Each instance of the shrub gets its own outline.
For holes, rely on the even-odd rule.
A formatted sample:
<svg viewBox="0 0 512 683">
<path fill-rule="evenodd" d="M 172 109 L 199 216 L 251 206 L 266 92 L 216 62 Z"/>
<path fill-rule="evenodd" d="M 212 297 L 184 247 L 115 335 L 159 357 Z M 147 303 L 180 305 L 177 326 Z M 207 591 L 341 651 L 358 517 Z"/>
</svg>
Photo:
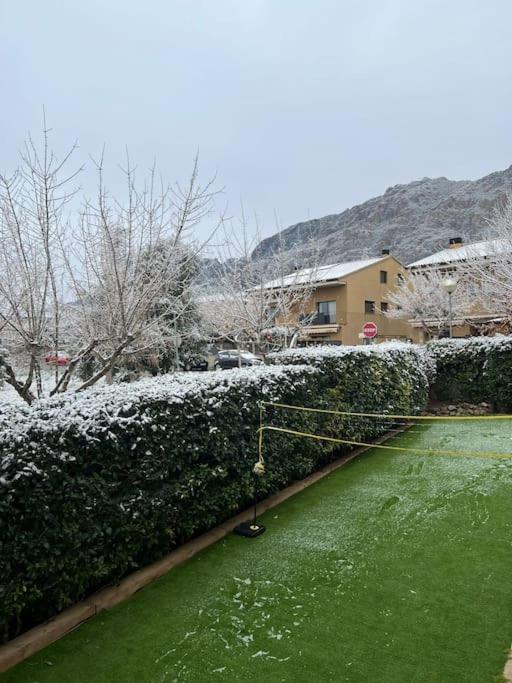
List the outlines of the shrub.
<svg viewBox="0 0 512 683">
<path fill-rule="evenodd" d="M 222 373 L 186 374 L 97 389 L 82 394 L 43 401 L 21 414 L 10 410 L 11 426 L 3 428 L 0 440 L 3 455 L 0 468 L 0 518 L 3 522 L 0 535 L 0 621 L 8 621 L 11 635 L 17 623 L 33 624 L 57 612 L 93 590 L 158 557 L 177 544 L 218 523 L 249 503 L 253 488 L 251 469 L 256 459 L 257 401 L 266 398 L 308 403 L 313 400 L 315 371 L 307 366 L 292 369 L 270 368 Z M 290 477 L 300 477 L 314 466 L 314 455 L 301 445 L 288 454 L 286 467 L 270 454 L 265 486 L 270 492 L 286 485 Z"/>
<path fill-rule="evenodd" d="M 431 365 L 425 358 L 421 348 L 407 344 L 390 342 L 373 346 L 327 346 L 288 350 L 272 355 L 270 360 L 283 364 L 308 364 L 321 371 L 319 380 L 320 391 L 316 406 L 329 410 L 382 414 L 382 413 L 407 415 L 420 413 L 424 408 L 428 398 L 428 384 L 427 373 Z M 316 432 L 321 427 L 325 435 L 332 436 L 340 435 L 349 440 L 366 440 L 379 436 L 394 424 L 386 419 L 346 417 L 334 417 L 326 415 L 322 418 L 317 416 Z"/>
<path fill-rule="evenodd" d="M 427 373 L 432 371 L 432 362 L 425 358 L 421 347 L 400 343 L 392 342 L 370 346 L 324 346 L 299 349 L 290 349 L 270 356 L 272 362 L 286 365 L 290 364 L 309 365 L 321 371 L 319 381 L 322 387 L 336 392 L 335 405 L 355 412 L 396 413 L 417 413 L 425 407 L 428 395 Z M 323 404 L 328 404 L 332 394 L 318 398 Z"/>
<path fill-rule="evenodd" d="M 418 411 L 426 394 L 426 384 L 417 356 L 410 347 L 396 346 L 368 351 L 349 349 L 343 353 L 281 354 L 283 365 L 213 373 L 188 373 L 90 390 L 79 395 L 55 397 L 20 411 L 12 409 L 0 415 L 0 577 L 0 622 L 7 637 L 51 616 L 95 590 L 167 553 L 170 549 L 227 518 L 250 504 L 255 486 L 252 468 L 257 456 L 258 401 L 262 399 L 306 406 L 334 405 L 359 410 Z M 332 445 L 268 432 L 265 438 L 266 475 L 259 481 L 258 497 L 264 497 L 311 472 L 334 455 Z M 315 413 L 296 412 L 274 417 L 297 431 L 314 432 L 321 426 Z M 352 434 L 362 439 L 364 429 L 352 427 Z"/>
<path fill-rule="evenodd" d="M 497 410 L 506 411 L 512 410 L 512 337 L 499 335 L 495 337 L 475 337 L 467 339 L 446 339 L 430 342 L 427 346 L 427 353 L 436 364 L 437 374 L 431 388 L 431 397 L 442 400 L 460 401 L 464 400 L 476 403 L 485 401 L 492 403 Z"/>
</svg>

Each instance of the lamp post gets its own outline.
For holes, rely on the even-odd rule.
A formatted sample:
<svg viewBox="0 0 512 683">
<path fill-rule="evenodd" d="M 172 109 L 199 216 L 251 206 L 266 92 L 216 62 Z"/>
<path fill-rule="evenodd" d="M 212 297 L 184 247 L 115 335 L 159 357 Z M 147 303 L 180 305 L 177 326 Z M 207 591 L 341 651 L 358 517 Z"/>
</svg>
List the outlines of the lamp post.
<svg viewBox="0 0 512 683">
<path fill-rule="evenodd" d="M 452 295 L 455 290 L 459 281 L 451 277 L 448 277 L 441 282 L 441 286 L 445 292 L 447 292 L 449 300 L 449 337 L 452 338 L 453 337 L 452 320 Z"/>
</svg>

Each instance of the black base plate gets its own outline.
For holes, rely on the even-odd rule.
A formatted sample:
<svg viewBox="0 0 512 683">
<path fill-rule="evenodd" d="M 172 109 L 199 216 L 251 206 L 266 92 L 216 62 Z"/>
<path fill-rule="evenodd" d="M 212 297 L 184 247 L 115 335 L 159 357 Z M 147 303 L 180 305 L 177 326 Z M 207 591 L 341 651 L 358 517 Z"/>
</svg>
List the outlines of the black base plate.
<svg viewBox="0 0 512 683">
<path fill-rule="evenodd" d="M 265 531 L 265 526 L 256 522 L 244 522 L 235 527 L 234 532 L 235 533 L 242 536 L 252 538 L 257 536 L 261 534 Z"/>
</svg>

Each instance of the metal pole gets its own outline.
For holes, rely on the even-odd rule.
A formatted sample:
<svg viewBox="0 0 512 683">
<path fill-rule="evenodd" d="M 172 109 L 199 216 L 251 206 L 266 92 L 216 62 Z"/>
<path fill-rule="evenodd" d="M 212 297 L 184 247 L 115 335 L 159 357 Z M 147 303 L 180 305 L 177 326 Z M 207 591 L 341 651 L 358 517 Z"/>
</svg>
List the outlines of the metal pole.
<svg viewBox="0 0 512 683">
<path fill-rule="evenodd" d="M 452 292 L 448 292 L 449 300 L 449 337 L 451 338 L 453 337 L 452 320 Z"/>
<path fill-rule="evenodd" d="M 178 335 L 178 331 L 177 320 L 174 321 L 175 339 L 175 357 L 176 371 L 180 371 L 180 358 L 179 354 Z"/>
</svg>

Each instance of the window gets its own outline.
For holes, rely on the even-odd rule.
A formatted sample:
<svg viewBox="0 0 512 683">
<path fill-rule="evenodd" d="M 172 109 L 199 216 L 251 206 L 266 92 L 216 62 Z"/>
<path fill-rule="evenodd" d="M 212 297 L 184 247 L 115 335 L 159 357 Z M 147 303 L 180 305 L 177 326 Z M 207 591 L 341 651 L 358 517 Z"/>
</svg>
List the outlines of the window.
<svg viewBox="0 0 512 683">
<path fill-rule="evenodd" d="M 265 312 L 266 324 L 270 326 L 274 324 L 278 313 L 278 308 L 274 307 L 268 307 Z"/>
<path fill-rule="evenodd" d="M 317 314 L 313 324 L 319 325 L 332 324 L 336 323 L 336 301 L 327 301 L 323 302 L 317 302 Z"/>
<path fill-rule="evenodd" d="M 388 302 L 381 302 L 380 308 L 382 313 L 384 313 L 388 312 L 389 308 Z"/>
<path fill-rule="evenodd" d="M 399 286 L 403 284 L 405 280 L 405 279 L 402 273 L 398 273 L 396 277 L 396 284 Z"/>
<path fill-rule="evenodd" d="M 380 283 L 383 284 L 387 283 L 387 271 L 380 270 Z"/>
<path fill-rule="evenodd" d="M 365 314 L 366 313 L 374 313 L 375 311 L 375 302 L 373 301 L 365 300 L 364 305 Z"/>
</svg>

